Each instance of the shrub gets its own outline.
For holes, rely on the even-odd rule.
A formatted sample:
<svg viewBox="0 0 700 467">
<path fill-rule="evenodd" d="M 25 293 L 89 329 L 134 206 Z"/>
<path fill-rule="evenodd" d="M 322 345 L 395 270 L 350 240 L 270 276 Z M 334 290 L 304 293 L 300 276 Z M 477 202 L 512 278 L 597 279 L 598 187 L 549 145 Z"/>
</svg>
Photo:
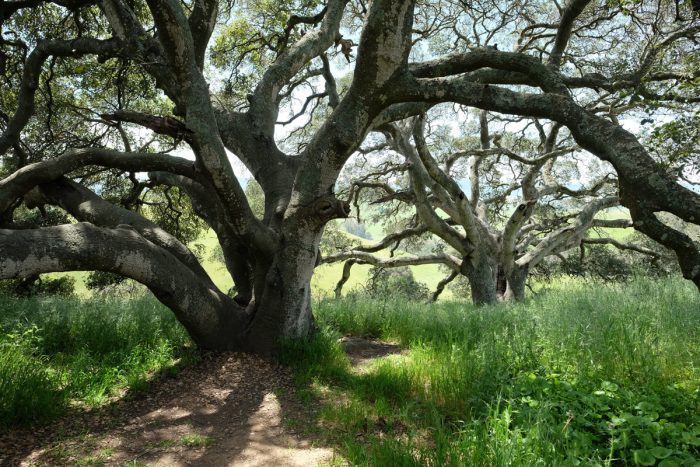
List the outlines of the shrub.
<svg viewBox="0 0 700 467">
<path fill-rule="evenodd" d="M 86 282 L 86 286 L 90 289 L 94 289 L 99 291 L 103 291 L 110 286 L 117 285 L 123 282 L 126 278 L 120 275 L 108 272 L 98 271 L 89 272 Z"/>
<path fill-rule="evenodd" d="M 75 279 L 68 276 L 63 276 L 55 278 L 49 278 L 45 276 L 34 275 L 26 278 L 0 280 L 0 294 L 9 296 L 20 297 L 30 297 L 38 295 L 51 295 L 65 297 L 71 296 L 74 292 L 75 284 Z"/>
<path fill-rule="evenodd" d="M 416 281 L 410 268 L 406 267 L 396 268 L 389 268 L 373 267 L 369 273 L 369 277 L 364 287 L 365 294 L 372 298 L 384 299 L 382 298 L 402 299 L 413 301 L 427 301 L 431 294 L 429 288 L 423 283 Z"/>
</svg>

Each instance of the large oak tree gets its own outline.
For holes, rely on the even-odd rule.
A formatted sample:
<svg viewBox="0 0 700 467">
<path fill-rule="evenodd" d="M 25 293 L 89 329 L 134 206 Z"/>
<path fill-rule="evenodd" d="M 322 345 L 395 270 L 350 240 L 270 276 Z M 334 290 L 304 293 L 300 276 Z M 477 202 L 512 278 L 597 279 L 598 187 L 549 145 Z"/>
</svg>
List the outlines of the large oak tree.
<svg viewBox="0 0 700 467">
<path fill-rule="evenodd" d="M 687 235 L 663 223 L 654 213 L 666 211 L 689 223 L 700 223 L 700 196 L 654 160 L 639 139 L 619 123 L 617 109 L 648 99 L 671 103 L 697 102 L 693 61 L 680 61 L 700 32 L 696 13 L 685 2 L 599 2 L 590 0 L 502 2 L 498 0 L 419 2 L 409 0 L 252 2 L 232 7 L 213 0 L 58 0 L 0 1 L 2 72 L 15 87 L 4 89 L 0 146 L 6 176 L 0 182 L 0 209 L 6 229 L 0 231 L 0 279 L 53 271 L 96 270 L 114 272 L 143 283 L 174 312 L 199 346 L 215 349 L 241 349 L 274 354 L 283 338 L 307 336 L 313 328 L 309 282 L 319 258 L 319 243 L 327 221 L 348 215 L 349 206 L 333 192 L 341 168 L 369 133 L 393 121 L 420 114 L 435 104 L 449 102 L 501 113 L 551 120 L 568 129 L 578 146 L 611 163 L 618 175 L 620 203 L 630 210 L 635 228 L 675 251 L 684 276 L 700 287 L 700 252 Z M 192 253 L 179 239 L 125 204 L 111 198 L 102 183 L 85 184 L 94 167 L 131 180 L 136 196 L 159 184 L 175 187 L 188 195 L 195 211 L 216 233 L 239 294 L 234 299 L 217 289 Z M 37 229 L 16 229 L 13 212 L 22 201 L 31 206 L 48 204 L 62 208 L 79 222 Z M 124 129 L 138 127 L 186 144 L 196 158 L 191 161 L 145 143 L 135 149 Z M 230 162 L 229 151 L 247 167 L 265 192 L 264 217 L 254 216 Z M 137 81 L 141 99 L 130 101 L 123 96 L 134 84 L 116 83 L 114 93 L 94 94 L 89 90 L 107 84 L 110 69 Z M 60 107 L 78 109 L 79 121 L 61 118 L 64 132 L 41 131 Z M 290 116 L 307 115 L 310 125 L 297 127 L 285 142 L 277 129 Z M 582 92 L 600 93 L 599 107 L 580 103 Z M 341 62 L 351 62 L 347 79 L 335 81 Z M 227 25 L 216 32 L 220 9 L 231 15 Z M 208 52 L 214 36 L 216 70 L 209 68 Z M 148 90 L 153 91 L 160 105 L 147 105 Z M 493 39 L 498 35 L 512 38 L 496 48 Z M 112 98 L 118 102 L 107 113 L 101 104 Z M 293 105 L 301 95 L 306 104 Z M 79 135 L 71 128 L 85 125 Z"/>
</svg>

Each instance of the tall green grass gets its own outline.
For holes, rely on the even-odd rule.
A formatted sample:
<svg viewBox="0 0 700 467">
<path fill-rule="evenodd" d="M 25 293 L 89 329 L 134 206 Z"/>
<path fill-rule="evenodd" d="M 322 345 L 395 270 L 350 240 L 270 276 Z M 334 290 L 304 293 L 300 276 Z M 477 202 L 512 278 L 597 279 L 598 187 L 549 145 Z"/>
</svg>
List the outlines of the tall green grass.
<svg viewBox="0 0 700 467">
<path fill-rule="evenodd" d="M 148 295 L 128 300 L 92 298 L 88 300 L 57 298 L 14 299 L 0 296 L 0 423 L 11 424 L 45 421 L 64 412 L 72 404 L 99 405 L 125 389 L 137 390 L 144 387 L 154 372 L 170 368 L 181 358 L 190 358 L 194 355 L 188 336 L 170 312 Z"/>
<path fill-rule="evenodd" d="M 675 280 L 653 281 L 640 279 L 620 286 L 565 281 L 522 304 L 506 304 L 477 308 L 461 302 L 426 305 L 381 301 L 323 301 L 315 308 L 323 334 L 311 342 L 291 344 L 285 355 L 311 396 L 329 400 L 320 418 L 326 432 L 353 465 L 699 465 L 700 455 L 700 298 L 692 285 Z M 352 372 L 335 339 L 341 334 L 362 335 L 397 341 L 407 350 L 405 355 L 377 361 L 369 372 Z"/>
</svg>

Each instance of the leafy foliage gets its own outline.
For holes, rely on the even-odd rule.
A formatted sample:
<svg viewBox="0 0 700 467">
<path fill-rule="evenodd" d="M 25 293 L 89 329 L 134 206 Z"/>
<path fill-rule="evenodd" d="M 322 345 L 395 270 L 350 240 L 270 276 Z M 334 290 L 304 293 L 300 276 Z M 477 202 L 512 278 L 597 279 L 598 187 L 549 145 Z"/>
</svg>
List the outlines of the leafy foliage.
<svg viewBox="0 0 700 467">
<path fill-rule="evenodd" d="M 0 280 L 0 295 L 4 295 L 18 297 L 30 297 L 38 295 L 68 297 L 74 293 L 75 285 L 75 279 L 68 276 L 64 276 L 53 278 L 46 276 L 33 275 L 26 278 Z"/>
<path fill-rule="evenodd" d="M 388 268 L 374 267 L 370 270 L 367 282 L 364 287 L 364 293 L 369 297 L 375 299 L 401 299 L 418 302 L 423 301 L 427 301 L 430 296 L 430 291 L 426 285 L 416 281 L 410 268 L 406 267 L 398 268 Z"/>
</svg>

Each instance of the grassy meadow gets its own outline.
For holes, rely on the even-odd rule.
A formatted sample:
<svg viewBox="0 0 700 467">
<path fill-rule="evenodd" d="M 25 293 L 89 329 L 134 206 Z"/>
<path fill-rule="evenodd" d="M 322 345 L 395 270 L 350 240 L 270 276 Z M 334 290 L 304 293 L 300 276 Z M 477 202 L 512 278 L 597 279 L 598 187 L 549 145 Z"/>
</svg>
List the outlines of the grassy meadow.
<svg viewBox="0 0 700 467">
<path fill-rule="evenodd" d="M 328 401 L 319 420 L 324 432 L 352 465 L 700 465 L 700 297 L 690 285 L 677 280 L 658 281 L 639 280 L 624 285 L 604 286 L 566 280 L 522 304 L 504 304 L 479 309 L 462 302 L 445 302 L 432 306 L 384 301 L 324 301 L 316 309 L 325 332 L 313 342 L 292 345 L 287 356 L 308 396 Z M 367 372 L 352 371 L 335 339 L 342 334 L 369 336 L 400 343 L 405 353 L 379 360 Z"/>
<path fill-rule="evenodd" d="M 316 299 L 315 308 L 322 331 L 312 341 L 288 343 L 283 359 L 294 371 L 304 400 L 322 407 L 314 432 L 338 451 L 338 464 L 367 465 L 700 465 L 700 297 L 690 284 L 679 279 L 655 281 L 640 279 L 624 284 L 608 285 L 566 279 L 549 285 L 523 303 L 476 308 L 467 302 L 445 300 L 432 305 L 384 300 Z M 143 390 L 158 371 L 175 371 L 198 356 L 174 317 L 149 295 L 128 300 L 98 297 L 63 299 L 49 297 L 26 300 L 0 298 L 0 420 L 6 425 L 48 422 L 78 405 L 100 405 L 131 390 Z M 352 369 L 337 340 L 341 335 L 364 336 L 399 343 L 404 352 L 378 360 L 362 371 Z"/>
</svg>

